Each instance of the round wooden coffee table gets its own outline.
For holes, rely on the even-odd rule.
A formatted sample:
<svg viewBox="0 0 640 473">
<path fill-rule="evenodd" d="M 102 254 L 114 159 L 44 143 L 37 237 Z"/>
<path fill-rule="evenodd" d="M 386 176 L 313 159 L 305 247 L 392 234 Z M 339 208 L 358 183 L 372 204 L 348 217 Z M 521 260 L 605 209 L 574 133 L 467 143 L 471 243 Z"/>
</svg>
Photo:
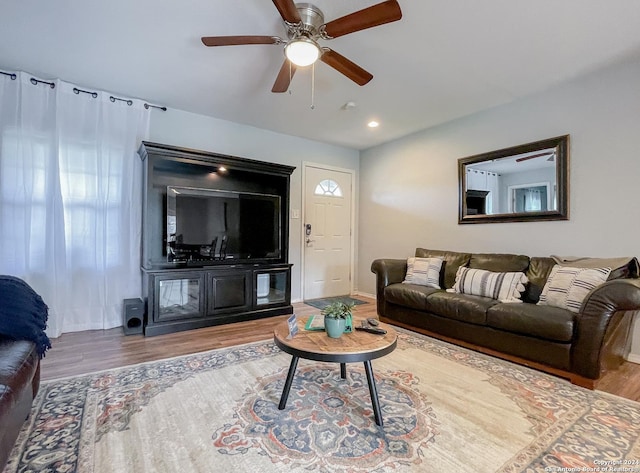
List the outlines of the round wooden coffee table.
<svg viewBox="0 0 640 473">
<path fill-rule="evenodd" d="M 278 325 L 274 331 L 274 343 L 285 352 L 292 355 L 292 359 L 278 408 L 282 411 L 286 406 L 288 397 L 299 359 L 302 358 L 317 361 L 340 363 L 342 380 L 346 378 L 346 363 L 357 362 L 363 362 L 368 383 L 376 424 L 382 427 L 383 423 L 371 361 L 391 353 L 397 346 L 397 335 L 392 326 L 380 322 L 379 327 L 387 331 L 385 335 L 374 334 L 362 331 L 355 330 L 351 333 L 346 333 L 337 339 L 331 338 L 323 331 L 308 331 L 304 329 L 304 320 L 297 319 L 298 333 L 292 338 L 288 338 L 289 330 L 287 322 Z M 361 319 L 353 318 L 354 327 L 361 325 Z"/>
</svg>

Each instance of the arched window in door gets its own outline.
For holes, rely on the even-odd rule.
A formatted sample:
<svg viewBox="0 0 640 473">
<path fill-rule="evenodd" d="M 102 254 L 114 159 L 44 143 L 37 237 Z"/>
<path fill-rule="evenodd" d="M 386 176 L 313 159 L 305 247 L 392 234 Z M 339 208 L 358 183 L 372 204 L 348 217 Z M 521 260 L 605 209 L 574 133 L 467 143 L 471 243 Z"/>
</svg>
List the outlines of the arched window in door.
<svg viewBox="0 0 640 473">
<path fill-rule="evenodd" d="M 342 190 L 338 183 L 330 179 L 325 179 L 318 184 L 315 189 L 314 194 L 319 195 L 339 197 L 343 196 Z"/>
</svg>

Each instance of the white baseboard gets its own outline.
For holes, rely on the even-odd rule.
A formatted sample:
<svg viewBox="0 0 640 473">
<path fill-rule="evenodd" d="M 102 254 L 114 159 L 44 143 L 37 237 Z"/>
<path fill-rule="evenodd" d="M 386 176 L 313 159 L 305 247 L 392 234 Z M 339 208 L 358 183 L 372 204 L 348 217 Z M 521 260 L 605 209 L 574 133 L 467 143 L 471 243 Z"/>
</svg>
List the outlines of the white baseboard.
<svg viewBox="0 0 640 473">
<path fill-rule="evenodd" d="M 373 294 L 371 294 L 364 292 L 358 291 L 354 291 L 351 295 L 356 296 L 360 296 L 374 299 L 377 297 Z M 299 298 L 297 299 L 292 299 L 291 301 L 292 305 L 294 303 L 304 302 L 304 300 Z"/>
<path fill-rule="evenodd" d="M 359 296 L 375 299 L 376 298 L 375 294 L 370 294 L 365 292 L 359 291 L 355 291 L 352 295 Z"/>
<path fill-rule="evenodd" d="M 633 363 L 640 364 L 640 355 L 630 353 L 626 358 L 626 360 Z"/>
</svg>

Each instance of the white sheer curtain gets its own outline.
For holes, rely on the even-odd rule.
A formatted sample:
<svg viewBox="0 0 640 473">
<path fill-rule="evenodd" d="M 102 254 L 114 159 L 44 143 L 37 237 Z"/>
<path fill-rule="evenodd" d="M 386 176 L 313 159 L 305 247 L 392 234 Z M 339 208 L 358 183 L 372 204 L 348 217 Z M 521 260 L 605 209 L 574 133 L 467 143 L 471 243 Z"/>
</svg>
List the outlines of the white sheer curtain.
<svg viewBox="0 0 640 473">
<path fill-rule="evenodd" d="M 525 188 L 522 192 L 523 197 L 524 201 L 524 211 L 538 211 L 542 210 L 542 195 L 541 191 L 535 188 Z"/>
<path fill-rule="evenodd" d="M 515 212 L 526 212 L 547 210 L 546 193 L 538 187 L 524 187 L 515 189 L 514 190 Z"/>
<path fill-rule="evenodd" d="M 495 214 L 504 213 L 500 210 L 499 199 L 500 176 L 496 173 L 492 172 L 487 172 L 487 181 L 486 190 L 490 192 L 487 197 L 487 214 Z"/>
<path fill-rule="evenodd" d="M 142 178 L 142 164 L 136 153 L 140 142 L 148 136 L 149 112 L 140 101 L 114 99 L 107 93 L 98 91 L 93 95 L 80 91 L 74 92 L 75 85 L 58 80 L 52 82 L 55 86 L 33 80 L 33 75 L 18 72 L 14 76 L 0 75 L 0 273 L 22 277 L 43 297 L 50 310 L 47 334 L 54 338 L 65 332 L 109 328 L 122 325 L 122 299 L 141 296 L 140 262 Z"/>
</svg>

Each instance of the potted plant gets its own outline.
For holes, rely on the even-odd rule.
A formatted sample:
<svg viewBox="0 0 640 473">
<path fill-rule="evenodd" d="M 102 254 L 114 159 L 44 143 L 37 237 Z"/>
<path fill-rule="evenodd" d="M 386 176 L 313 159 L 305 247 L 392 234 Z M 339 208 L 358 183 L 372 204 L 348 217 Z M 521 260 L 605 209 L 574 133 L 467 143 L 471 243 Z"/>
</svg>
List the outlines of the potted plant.
<svg viewBox="0 0 640 473">
<path fill-rule="evenodd" d="M 355 304 L 346 304 L 342 302 L 336 301 L 322 309 L 322 315 L 324 315 L 324 324 L 327 335 L 332 338 L 339 338 L 344 332 L 347 324 L 347 320 L 350 320 L 352 316 L 351 312 Z"/>
</svg>

